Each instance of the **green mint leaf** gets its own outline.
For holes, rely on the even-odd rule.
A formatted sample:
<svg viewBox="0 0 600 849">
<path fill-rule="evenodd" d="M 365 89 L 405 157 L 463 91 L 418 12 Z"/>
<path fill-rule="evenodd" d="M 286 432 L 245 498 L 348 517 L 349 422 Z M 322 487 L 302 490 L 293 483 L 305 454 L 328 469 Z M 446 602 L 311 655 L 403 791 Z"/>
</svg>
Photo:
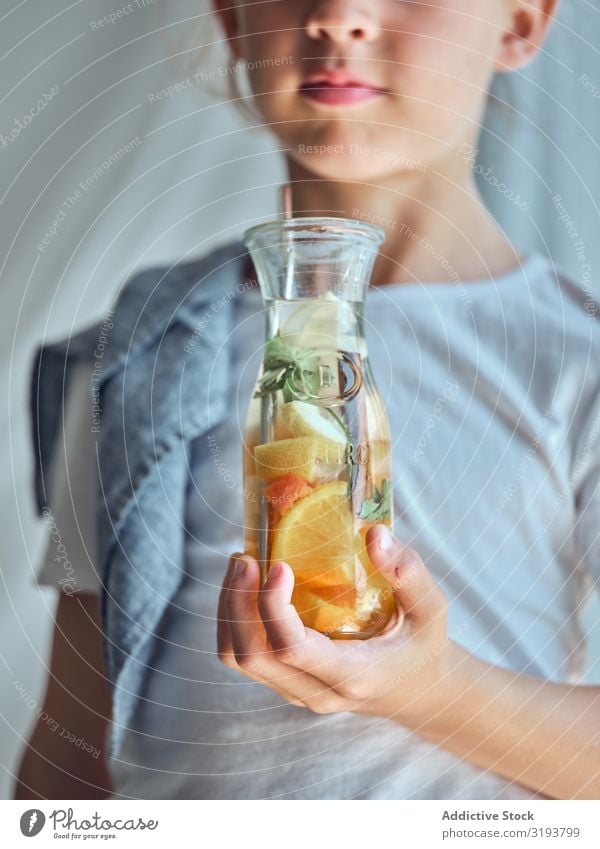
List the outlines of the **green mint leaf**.
<svg viewBox="0 0 600 849">
<path fill-rule="evenodd" d="M 374 484 L 373 489 L 372 498 L 363 500 L 359 517 L 361 520 L 380 521 L 385 520 L 391 516 L 391 482 L 384 478 L 381 483 L 381 491 Z"/>
<path fill-rule="evenodd" d="M 313 357 L 313 352 L 309 349 L 298 348 L 293 346 L 287 345 L 280 336 L 275 336 L 265 344 L 264 353 L 264 362 L 265 368 L 291 367 L 303 369 L 307 367 Z"/>
<path fill-rule="evenodd" d="M 293 400 L 298 392 L 294 393 L 294 386 L 298 387 L 305 386 L 316 395 L 318 391 L 318 370 L 315 366 L 315 350 L 298 348 L 286 344 L 280 336 L 275 336 L 265 344 L 263 359 L 263 374 L 259 387 L 255 393 L 254 397 L 262 397 L 282 389 L 286 402 Z"/>
</svg>

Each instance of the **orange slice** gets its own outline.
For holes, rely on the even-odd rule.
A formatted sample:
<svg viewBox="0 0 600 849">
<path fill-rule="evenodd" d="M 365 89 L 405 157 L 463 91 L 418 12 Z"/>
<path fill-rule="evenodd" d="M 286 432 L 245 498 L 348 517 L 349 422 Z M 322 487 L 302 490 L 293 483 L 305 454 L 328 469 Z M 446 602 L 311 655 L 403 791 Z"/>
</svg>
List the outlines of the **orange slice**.
<svg viewBox="0 0 600 849">
<path fill-rule="evenodd" d="M 359 630 L 359 626 L 352 608 L 348 606 L 344 607 L 323 601 L 319 596 L 311 592 L 299 590 L 295 590 L 292 597 L 292 602 L 305 625 L 326 634 L 346 633 L 350 634 Z"/>
<path fill-rule="evenodd" d="M 329 587 L 355 587 L 355 555 L 353 517 L 347 497 L 347 483 L 343 481 L 334 481 L 319 486 L 296 503 L 274 528 L 270 562 L 283 560 L 292 567 L 299 585 L 306 582 Z"/>
<path fill-rule="evenodd" d="M 286 514 L 294 505 L 299 500 L 312 492 L 312 487 L 301 477 L 295 474 L 288 474 L 274 480 L 265 490 L 265 497 L 272 509 L 275 517 L 280 517 Z"/>
<path fill-rule="evenodd" d="M 316 595 L 322 600 L 340 607 L 350 608 L 354 608 L 358 600 L 358 592 L 356 587 L 350 587 L 346 585 L 332 586 L 321 586 L 314 584 L 310 584 Z"/>
</svg>

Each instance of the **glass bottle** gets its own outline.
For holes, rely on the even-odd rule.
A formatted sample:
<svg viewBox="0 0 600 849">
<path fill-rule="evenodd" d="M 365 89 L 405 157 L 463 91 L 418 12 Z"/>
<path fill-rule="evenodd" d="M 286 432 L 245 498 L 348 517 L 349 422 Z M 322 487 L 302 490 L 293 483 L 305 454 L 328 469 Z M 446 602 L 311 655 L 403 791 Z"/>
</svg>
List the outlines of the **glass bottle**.
<svg viewBox="0 0 600 849">
<path fill-rule="evenodd" d="M 244 235 L 266 307 L 266 337 L 262 365 L 248 412 L 244 440 L 245 549 L 259 560 L 263 583 L 272 562 L 286 561 L 296 575 L 292 601 L 305 625 L 335 638 L 367 638 L 381 632 L 395 608 L 392 588 L 370 562 L 365 545 L 365 533 L 374 523 L 392 524 L 392 498 L 390 436 L 387 414 L 372 377 L 363 330 L 363 304 L 375 258 L 384 237 L 382 229 L 360 221 L 327 217 L 284 218 L 251 228 Z"/>
</svg>

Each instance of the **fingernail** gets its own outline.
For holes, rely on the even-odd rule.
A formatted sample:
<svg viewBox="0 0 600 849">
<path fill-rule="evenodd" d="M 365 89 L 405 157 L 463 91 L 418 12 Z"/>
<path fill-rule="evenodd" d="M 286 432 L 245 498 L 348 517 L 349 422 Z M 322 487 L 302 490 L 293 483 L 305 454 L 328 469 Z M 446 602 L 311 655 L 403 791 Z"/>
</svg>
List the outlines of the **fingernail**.
<svg viewBox="0 0 600 849">
<path fill-rule="evenodd" d="M 270 566 L 267 577 L 267 580 L 277 579 L 280 575 L 282 570 L 280 563 L 275 563 Z"/>
<path fill-rule="evenodd" d="M 243 556 L 243 551 L 238 551 L 240 552 L 235 552 L 231 554 L 229 559 L 228 566 L 228 572 L 233 575 L 237 561 Z"/>
<path fill-rule="evenodd" d="M 380 526 L 379 532 L 378 543 L 378 548 L 382 551 L 389 551 L 393 547 L 394 541 L 392 536 L 390 532 L 386 526 Z"/>
<path fill-rule="evenodd" d="M 244 576 L 246 572 L 247 568 L 247 562 L 242 559 L 237 559 L 234 570 L 234 578 L 240 578 Z"/>
</svg>

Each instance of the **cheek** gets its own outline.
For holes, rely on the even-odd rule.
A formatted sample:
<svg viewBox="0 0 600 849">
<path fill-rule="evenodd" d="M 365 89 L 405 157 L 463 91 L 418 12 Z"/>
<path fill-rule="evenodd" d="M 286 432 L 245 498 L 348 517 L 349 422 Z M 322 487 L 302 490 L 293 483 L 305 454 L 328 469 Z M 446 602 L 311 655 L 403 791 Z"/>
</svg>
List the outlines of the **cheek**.
<svg viewBox="0 0 600 849">
<path fill-rule="evenodd" d="M 248 66 L 248 79 L 252 92 L 257 96 L 258 104 L 274 102 L 272 108 L 285 108 L 286 101 L 295 96 L 298 87 L 297 66 L 294 57 L 288 54 L 269 57 L 265 59 L 255 60 L 257 64 Z"/>
<path fill-rule="evenodd" d="M 428 128 L 436 136 L 463 121 L 477 116 L 484 102 L 493 66 L 492 54 L 495 35 L 491 28 L 479 22 L 462 21 L 460 16 L 449 21 L 446 14 L 443 26 L 440 22 L 418 32 L 413 25 L 410 32 L 399 34 L 391 40 L 389 51 L 393 76 L 391 87 L 404 101 L 403 107 L 414 116 L 421 127 Z"/>
<path fill-rule="evenodd" d="M 255 36 L 245 36 L 242 46 L 243 60 L 247 65 L 249 85 L 254 94 L 279 97 L 293 94 L 298 85 L 298 76 L 300 72 L 298 60 L 299 52 L 294 33 L 282 32 L 268 32 Z"/>
<path fill-rule="evenodd" d="M 237 42 L 246 61 L 265 61 L 271 58 L 293 55 L 297 59 L 301 54 L 300 47 L 302 32 L 297 15 L 290 16 L 288 3 L 264 2 L 254 7 L 241 7 L 238 22 L 240 37 Z"/>
</svg>

